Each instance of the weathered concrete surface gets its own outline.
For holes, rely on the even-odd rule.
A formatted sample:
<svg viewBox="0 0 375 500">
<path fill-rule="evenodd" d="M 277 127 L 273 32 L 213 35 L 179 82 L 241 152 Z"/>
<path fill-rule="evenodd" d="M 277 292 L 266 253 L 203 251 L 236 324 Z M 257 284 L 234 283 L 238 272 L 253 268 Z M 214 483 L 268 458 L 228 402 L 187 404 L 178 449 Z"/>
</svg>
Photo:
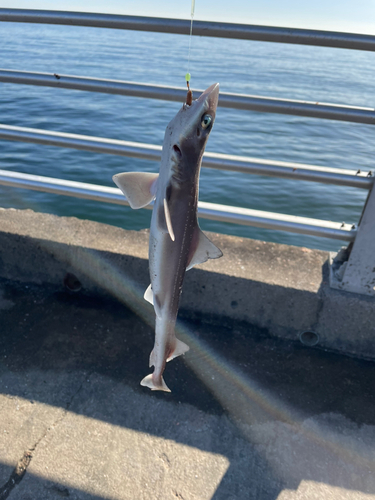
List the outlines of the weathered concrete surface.
<svg viewBox="0 0 375 500">
<path fill-rule="evenodd" d="M 374 363 L 306 347 L 298 343 L 269 336 L 266 331 L 243 324 L 230 328 L 200 323 L 196 320 L 186 321 L 177 328 L 192 348 L 185 356 L 168 363 L 165 378 L 173 393 L 154 393 L 138 384 L 147 371 L 148 357 L 153 341 L 153 329 L 117 300 L 81 291 L 74 294 L 61 287 L 0 281 L 0 499 L 19 500 L 87 500 L 164 499 L 223 500 L 375 500 L 375 424 Z M 13 471 L 16 465 L 25 455 L 30 458 L 26 474 L 17 476 Z M 15 486 L 10 478 L 20 481 Z"/>
<path fill-rule="evenodd" d="M 273 335 L 297 340 L 302 331 L 313 330 L 320 335 L 320 346 L 356 355 L 375 358 L 375 298 L 330 289 L 328 282 L 328 252 L 263 242 L 211 233 L 213 242 L 222 249 L 225 257 L 204 264 L 186 274 L 180 309 L 181 317 L 199 317 L 212 324 L 224 324 L 234 327 L 240 320 L 266 329 Z M 75 274 L 86 291 L 104 292 L 116 297 L 145 317 L 149 324 L 153 323 L 153 308 L 144 302 L 142 296 L 149 283 L 147 254 L 148 250 L 148 231 L 125 231 L 119 228 L 93 222 L 32 212 L 0 209 L 0 277 L 28 282 L 61 285 L 67 272 Z"/>
</svg>

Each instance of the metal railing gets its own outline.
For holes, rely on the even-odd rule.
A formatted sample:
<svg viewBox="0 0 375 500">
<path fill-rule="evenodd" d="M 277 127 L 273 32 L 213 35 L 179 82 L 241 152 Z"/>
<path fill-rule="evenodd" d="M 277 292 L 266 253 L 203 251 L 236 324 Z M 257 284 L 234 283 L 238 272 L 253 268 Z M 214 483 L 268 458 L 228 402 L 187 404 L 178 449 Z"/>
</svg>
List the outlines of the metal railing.
<svg viewBox="0 0 375 500">
<path fill-rule="evenodd" d="M 374 175 L 372 171 L 364 172 L 357 168 L 348 170 L 214 153 L 205 153 L 202 167 L 327 183 L 366 189 L 373 193 Z M 375 51 L 375 36 L 321 31 L 194 21 L 194 35 L 333 47 L 360 50 Z M 0 9 L 0 21 L 85 26 L 181 34 L 189 34 L 191 21 L 183 20 L 68 12 L 7 9 Z M 359 230 L 353 225 L 199 202 L 199 215 L 210 219 L 339 239 L 354 242 Z M 121 81 L 89 78 L 78 76 L 28 72 L 0 69 L 0 82 L 53 87 L 184 102 L 186 89 Z M 226 93 L 220 93 L 219 106 L 230 108 L 262 112 L 277 113 L 375 125 L 375 108 L 369 108 L 281 99 Z M 160 161 L 161 146 L 12 126 L 0 124 L 0 139 L 29 142 L 139 158 L 155 161 Z M 128 204 L 118 189 L 7 171 L 0 171 L 0 184 L 37 190 L 120 204 Z"/>
<path fill-rule="evenodd" d="M 288 28 L 273 27 L 237 24 L 199 21 L 195 20 L 193 35 L 201 36 L 263 41 L 331 47 L 359 50 L 375 51 L 375 37 L 368 35 Z M 166 33 L 188 35 L 190 31 L 190 20 L 158 18 L 91 13 L 53 11 L 18 9 L 0 9 L 0 21 L 49 24 L 94 27 Z"/>
<path fill-rule="evenodd" d="M 198 209 L 199 216 L 207 219 L 277 230 L 281 230 L 349 241 L 353 241 L 358 231 L 349 224 L 326 221 L 261 211 L 203 202 L 199 202 Z M 121 191 L 115 188 L 84 183 L 15 172 L 10 172 L 6 170 L 0 170 L 0 184 L 14 187 L 23 188 L 104 202 L 126 205 L 129 205 Z M 146 208 L 153 208 L 149 204 Z"/>
<path fill-rule="evenodd" d="M 350 170 L 315 166 L 289 162 L 273 161 L 216 153 L 205 152 L 202 163 L 203 167 L 224 170 L 228 170 L 251 174 L 297 179 L 367 189 L 371 189 L 374 182 L 372 171 Z M 131 157 L 160 162 L 162 146 L 104 138 L 59 132 L 55 132 L 0 124 L 0 139 L 34 143 L 52 146 L 57 146 L 100 153 Z"/>
<path fill-rule="evenodd" d="M 183 102 L 186 97 L 186 89 L 112 80 L 86 78 L 68 75 L 25 72 L 4 69 L 0 69 L 0 82 L 53 87 L 104 93 L 165 100 Z M 361 123 L 375 125 L 375 109 L 368 108 L 292 100 L 271 98 L 220 92 L 219 107 L 271 113 L 275 113 Z M 194 90 L 194 94 L 197 98 L 202 91 Z"/>
</svg>

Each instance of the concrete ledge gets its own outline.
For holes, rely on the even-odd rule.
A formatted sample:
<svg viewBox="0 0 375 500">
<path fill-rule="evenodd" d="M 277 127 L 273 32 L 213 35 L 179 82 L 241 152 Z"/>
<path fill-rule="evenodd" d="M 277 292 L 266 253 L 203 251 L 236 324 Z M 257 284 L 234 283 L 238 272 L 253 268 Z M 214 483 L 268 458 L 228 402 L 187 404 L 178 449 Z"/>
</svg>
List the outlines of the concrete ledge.
<svg viewBox="0 0 375 500">
<path fill-rule="evenodd" d="M 328 252 L 210 233 L 210 237 L 225 255 L 220 260 L 210 261 L 186 273 L 181 303 L 181 316 L 194 315 L 206 322 L 218 322 L 236 326 L 248 323 L 267 329 L 273 335 L 298 340 L 302 331 L 311 330 L 319 335 L 319 346 L 362 357 L 375 358 L 375 298 L 330 289 L 328 282 Z M 130 231 L 90 221 L 38 213 L 28 210 L 0 209 L 0 277 L 26 282 L 45 283 L 62 286 L 68 272 L 77 277 L 85 291 L 114 295 L 138 312 L 149 322 L 153 321 L 153 308 L 143 301 L 143 293 L 149 283 L 148 272 L 148 231 Z"/>
</svg>

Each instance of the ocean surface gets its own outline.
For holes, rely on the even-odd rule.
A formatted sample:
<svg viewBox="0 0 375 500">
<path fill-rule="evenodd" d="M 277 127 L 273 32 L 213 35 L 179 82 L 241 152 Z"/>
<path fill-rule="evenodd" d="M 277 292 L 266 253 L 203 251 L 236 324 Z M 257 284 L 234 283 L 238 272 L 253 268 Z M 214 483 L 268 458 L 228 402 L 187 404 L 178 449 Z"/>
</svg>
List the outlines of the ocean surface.
<svg viewBox="0 0 375 500">
<path fill-rule="evenodd" d="M 375 107 L 375 54 L 348 50 L 246 41 L 192 37 L 190 68 L 193 88 L 204 88 L 219 81 L 221 91 L 283 98 Z M 77 27 L 0 23 L 0 68 L 66 74 L 184 87 L 189 41 L 187 36 Z M 207 145 L 207 151 L 349 169 L 374 170 L 375 145 L 373 128 L 368 125 L 218 108 L 215 124 Z M 177 103 L 69 90 L 0 83 L 0 123 L 161 145 L 166 126 L 181 106 Z M 358 223 L 367 192 L 359 189 L 206 169 L 201 170 L 200 197 L 203 201 L 348 223 Z M 26 143 L 0 141 L 0 168 L 52 177 L 112 186 L 112 175 L 129 170 L 158 171 L 158 163 L 129 158 Z M 147 210 L 134 211 L 126 207 L 0 186 L 0 206 L 19 208 L 90 219 L 131 229 L 149 227 L 151 212 Z M 200 219 L 202 229 L 252 238 L 328 250 L 337 250 L 343 243 L 339 241 L 204 220 Z"/>
</svg>

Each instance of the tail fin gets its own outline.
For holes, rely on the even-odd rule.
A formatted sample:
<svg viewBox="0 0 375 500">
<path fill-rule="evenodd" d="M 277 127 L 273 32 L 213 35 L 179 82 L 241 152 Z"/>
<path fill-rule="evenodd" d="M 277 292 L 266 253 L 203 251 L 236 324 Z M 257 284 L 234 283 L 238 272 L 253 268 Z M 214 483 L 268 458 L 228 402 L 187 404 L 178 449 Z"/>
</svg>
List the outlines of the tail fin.
<svg viewBox="0 0 375 500">
<path fill-rule="evenodd" d="M 160 383 L 155 382 L 153 378 L 153 374 L 149 374 L 139 383 L 143 386 L 148 387 L 152 390 L 161 390 L 167 392 L 171 392 L 164 380 L 163 377 L 160 377 Z"/>
<path fill-rule="evenodd" d="M 177 357 L 183 354 L 189 350 L 190 349 L 189 346 L 180 340 L 176 338 L 176 345 L 174 350 L 167 359 L 167 363 L 168 362 Z"/>
</svg>

